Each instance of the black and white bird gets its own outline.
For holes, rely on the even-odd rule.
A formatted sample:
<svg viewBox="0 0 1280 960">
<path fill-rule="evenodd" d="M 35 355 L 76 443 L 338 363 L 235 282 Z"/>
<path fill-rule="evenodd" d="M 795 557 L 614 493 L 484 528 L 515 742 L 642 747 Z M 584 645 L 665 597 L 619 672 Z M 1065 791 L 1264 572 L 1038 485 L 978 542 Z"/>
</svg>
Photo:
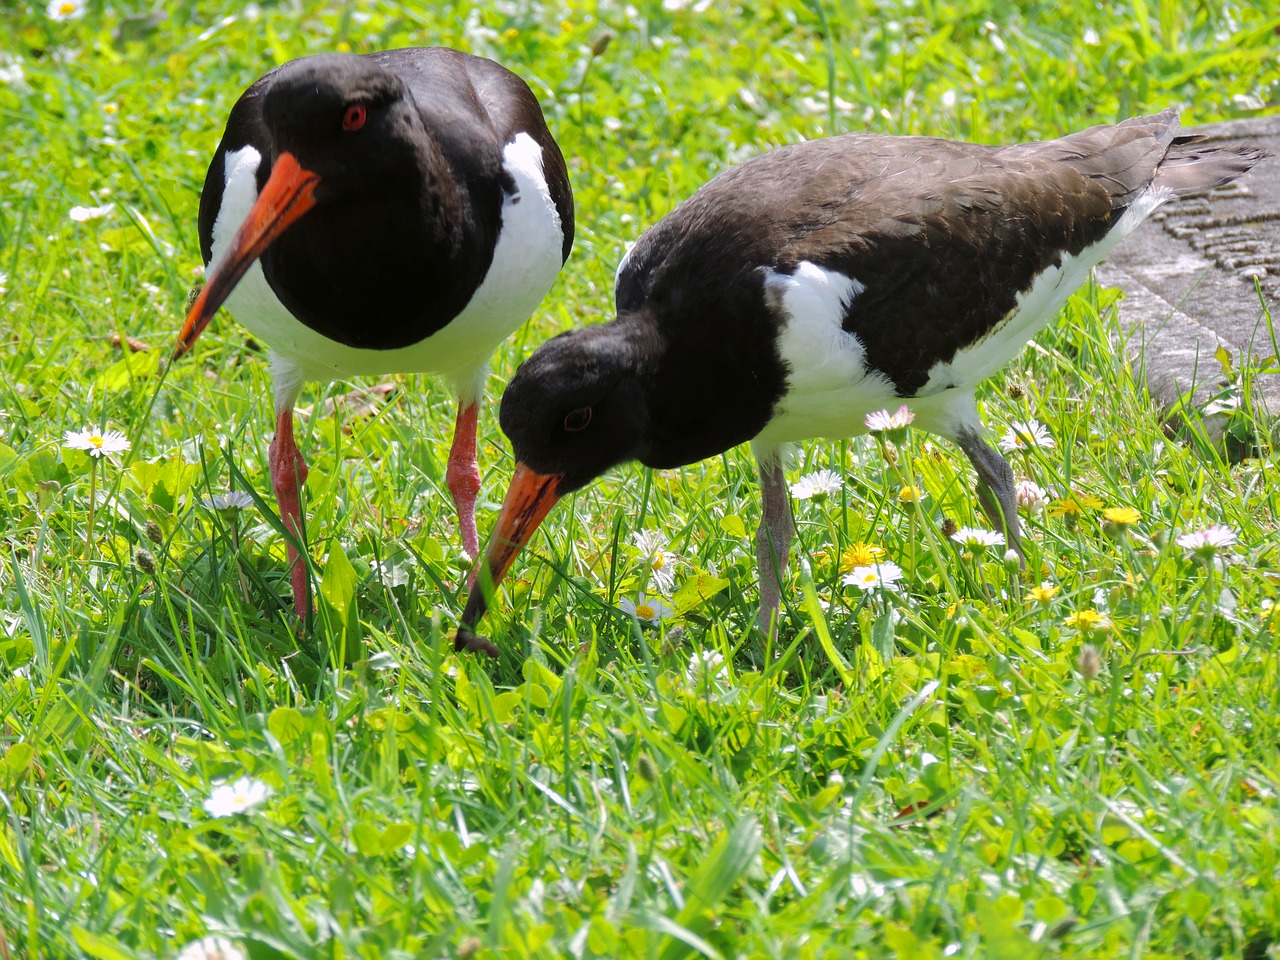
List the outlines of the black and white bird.
<svg viewBox="0 0 1280 960">
<path fill-rule="evenodd" d="M 456 506 L 464 551 L 479 554 L 474 514 L 480 479 L 476 461 L 477 414 L 491 352 L 537 308 L 570 253 L 574 230 L 573 200 L 564 159 L 526 82 L 497 63 L 447 48 L 407 48 L 363 55 L 324 54 L 295 60 L 270 72 L 247 89 L 234 106 L 206 177 L 199 209 L 199 233 L 208 281 L 187 316 L 175 354 L 186 353 L 224 301 L 243 325 L 271 349 L 276 430 L 269 454 L 272 483 L 286 528 L 303 542 L 300 491 L 308 469 L 293 436 L 293 409 L 304 382 L 421 371 L 444 377 L 458 395 L 458 410 L 446 479 Z M 295 611 L 302 617 L 309 611 L 306 570 L 290 542 L 289 554 Z"/>
<path fill-rule="evenodd" d="M 1226 183 L 1247 171 L 1264 154 L 1255 148 L 1211 144 L 1178 134 L 1178 114 L 1169 111 L 1044 142 L 991 146 L 912 136 L 847 135 L 778 148 L 717 176 L 642 236 L 617 270 L 615 321 L 570 331 L 545 343 L 518 369 L 502 400 L 500 419 L 518 463 L 486 555 L 490 582 L 497 583 L 554 502 L 628 459 L 656 468 L 676 468 L 751 441 L 759 464 L 764 506 L 756 543 L 761 583 L 761 624 L 768 628 L 780 601 L 779 572 L 787 563 L 793 529 L 780 452 L 784 444 L 816 437 L 840 438 L 864 432 L 867 413 L 905 403 L 915 414 L 915 425 L 956 442 L 977 471 L 981 501 L 992 523 L 1020 545 L 1013 471 L 984 438 L 974 388 L 1012 359 L 1117 243 L 1164 201 Z M 496 647 L 473 631 L 486 606 L 482 576 L 468 598 L 456 644 L 496 655 Z"/>
</svg>

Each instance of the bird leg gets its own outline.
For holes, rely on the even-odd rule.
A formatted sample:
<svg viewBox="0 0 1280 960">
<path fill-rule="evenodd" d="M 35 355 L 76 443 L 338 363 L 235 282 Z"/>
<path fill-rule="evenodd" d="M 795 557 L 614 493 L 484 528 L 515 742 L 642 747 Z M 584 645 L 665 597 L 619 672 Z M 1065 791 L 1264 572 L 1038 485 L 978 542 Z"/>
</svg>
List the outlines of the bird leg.
<svg viewBox="0 0 1280 960">
<path fill-rule="evenodd" d="M 760 459 L 759 470 L 762 495 L 762 513 L 761 522 L 756 534 L 756 549 L 760 582 L 760 595 L 759 626 L 767 633 L 773 629 L 780 608 L 782 574 L 787 569 L 794 528 L 787 489 L 785 482 L 781 456 L 775 452 Z"/>
<path fill-rule="evenodd" d="M 446 481 L 455 505 L 463 548 L 469 562 L 479 555 L 479 545 L 475 516 L 476 502 L 480 487 L 480 477 L 477 462 L 477 434 L 478 402 L 460 401 L 451 448 L 446 471 Z"/>
<path fill-rule="evenodd" d="M 985 515 L 996 530 L 1004 533 L 1008 543 L 1018 554 L 1025 569 L 1025 555 L 1021 541 L 1013 472 L 1006 459 L 975 432 L 963 431 L 956 435 L 955 440 L 974 466 L 979 479 L 975 492 Z"/>
<path fill-rule="evenodd" d="M 302 561 L 294 542 L 305 546 L 305 531 L 300 501 L 300 494 L 308 473 L 308 467 L 294 441 L 292 405 L 287 405 L 278 412 L 275 435 L 269 447 L 269 459 L 272 485 L 285 528 L 293 535 L 287 542 L 287 553 L 296 614 L 304 620 L 309 615 L 308 578 L 306 564 Z"/>
</svg>

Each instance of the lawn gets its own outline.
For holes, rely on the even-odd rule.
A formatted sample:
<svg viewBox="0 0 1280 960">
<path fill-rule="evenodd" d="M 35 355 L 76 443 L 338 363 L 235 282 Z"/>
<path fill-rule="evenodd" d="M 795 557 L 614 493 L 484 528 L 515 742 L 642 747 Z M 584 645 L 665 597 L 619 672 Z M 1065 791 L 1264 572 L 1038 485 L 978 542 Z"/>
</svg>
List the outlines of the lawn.
<svg viewBox="0 0 1280 960">
<path fill-rule="evenodd" d="M 184 2 L 90 1 L 82 16 L 59 20 L 23 2 L 0 8 L 0 608 L 0 957 L 160 958 L 217 933 L 252 957 L 1181 957 L 1280 957 L 1280 486 L 1269 428 L 1241 410 L 1232 425 L 1245 455 L 1226 459 L 1185 415 L 1172 432 L 1115 345 L 1117 293 L 1089 286 L 979 398 L 993 436 L 1035 420 L 1051 439 L 1010 457 L 1048 501 L 1027 515 L 1029 571 L 1010 577 L 1000 550 L 960 549 L 941 528 L 980 523 L 964 455 L 919 433 L 798 448 L 788 480 L 834 470 L 838 488 L 794 503 L 799 542 L 777 638 L 755 632 L 757 489 L 747 449 L 672 472 L 622 468 L 561 504 L 514 568 L 484 630 L 504 648 L 499 662 L 452 653 L 466 572 L 443 475 L 454 409 L 443 385 L 420 377 L 313 387 L 298 437 L 309 457 L 308 534 L 319 603 L 313 632 L 296 632 L 265 460 L 271 422 L 266 352 L 224 313 L 183 361 L 161 372 L 201 265 L 194 220 L 207 162 L 235 96 L 269 67 L 305 53 L 441 43 L 495 58 L 528 78 L 570 163 L 579 223 L 574 254 L 536 317 L 497 352 L 481 426 L 481 538 L 491 526 L 513 464 L 494 407 L 516 364 L 553 331 L 610 318 L 612 276 L 628 242 L 719 170 L 774 146 L 852 129 L 1001 141 L 1045 137 L 1177 103 L 1190 123 L 1257 115 L 1280 105 L 1280 19 L 1271 0 L 808 3 L 697 0 L 429 5 Z M 897 590 L 861 590 L 841 582 L 853 561 L 877 554 L 903 568 Z M 66 431 L 119 429 L 131 448 L 97 459 L 64 443 Z M 674 612 L 655 626 L 627 614 L 643 593 Z"/>
</svg>

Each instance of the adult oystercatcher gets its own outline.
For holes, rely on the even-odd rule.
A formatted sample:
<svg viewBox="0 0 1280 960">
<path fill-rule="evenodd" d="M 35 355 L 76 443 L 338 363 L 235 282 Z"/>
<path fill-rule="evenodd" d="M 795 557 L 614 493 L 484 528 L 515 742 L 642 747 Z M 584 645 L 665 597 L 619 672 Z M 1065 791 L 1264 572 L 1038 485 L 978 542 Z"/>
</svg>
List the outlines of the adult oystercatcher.
<svg viewBox="0 0 1280 960">
<path fill-rule="evenodd" d="M 787 562 L 793 529 L 779 451 L 787 441 L 860 434 L 867 414 L 890 404 L 908 404 L 919 426 L 956 442 L 975 466 L 984 511 L 1020 546 L 1012 470 L 984 438 L 973 395 L 978 384 L 1008 362 L 1082 283 L 1091 267 L 1164 201 L 1226 183 L 1248 170 L 1264 153 L 1179 135 L 1175 110 L 1049 141 L 998 147 L 919 137 L 847 135 L 775 149 L 716 177 L 641 237 L 617 270 L 615 321 L 567 332 L 543 344 L 517 371 L 502 400 L 500 420 L 518 462 L 486 555 L 490 579 L 495 586 L 555 501 L 625 460 L 663 469 L 688 464 L 750 440 L 758 460 L 764 497 L 757 540 L 762 626 L 768 626 L 780 603 L 779 571 Z M 496 654 L 496 646 L 472 632 L 486 605 L 481 577 L 468 598 L 455 645 Z"/>
<path fill-rule="evenodd" d="M 573 201 L 564 159 L 544 120 L 537 100 L 523 79 L 494 62 L 447 48 L 408 48 L 362 55 L 324 54 L 291 61 L 254 82 L 235 103 L 205 179 L 199 210 L 199 232 L 208 278 L 180 333 L 176 356 L 187 352 L 223 302 L 270 350 L 277 431 L 269 449 L 271 477 L 284 524 L 299 543 L 304 542 L 300 493 L 308 468 L 294 441 L 292 410 L 304 382 L 399 372 L 430 372 L 447 378 L 459 403 L 446 479 L 457 510 L 464 549 L 474 558 L 480 549 L 473 515 L 480 482 L 475 453 L 478 404 L 493 349 L 533 313 L 570 253 L 574 229 Z M 307 573 L 291 541 L 289 554 L 295 611 L 308 614 Z"/>
</svg>

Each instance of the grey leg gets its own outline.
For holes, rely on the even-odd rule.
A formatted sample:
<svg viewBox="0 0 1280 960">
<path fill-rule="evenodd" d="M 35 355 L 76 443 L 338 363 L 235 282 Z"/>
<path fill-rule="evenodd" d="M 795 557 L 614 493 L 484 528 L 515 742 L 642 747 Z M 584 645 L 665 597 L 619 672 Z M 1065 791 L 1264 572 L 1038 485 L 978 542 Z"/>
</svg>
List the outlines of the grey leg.
<svg viewBox="0 0 1280 960">
<path fill-rule="evenodd" d="M 1025 554 L 1022 548 L 1013 473 L 1007 461 L 998 451 L 985 442 L 976 431 L 963 429 L 955 435 L 954 440 L 967 456 L 977 472 L 978 482 L 976 493 L 983 511 L 995 529 L 1004 533 L 1010 546 L 1025 560 Z"/>
<path fill-rule="evenodd" d="M 756 535 L 756 547 L 760 584 L 760 598 L 759 623 L 762 630 L 769 633 L 773 628 L 780 607 L 782 575 L 787 568 L 794 529 L 788 492 L 785 482 L 780 451 L 763 452 L 759 460 L 759 471 L 762 496 L 762 519 Z"/>
</svg>

